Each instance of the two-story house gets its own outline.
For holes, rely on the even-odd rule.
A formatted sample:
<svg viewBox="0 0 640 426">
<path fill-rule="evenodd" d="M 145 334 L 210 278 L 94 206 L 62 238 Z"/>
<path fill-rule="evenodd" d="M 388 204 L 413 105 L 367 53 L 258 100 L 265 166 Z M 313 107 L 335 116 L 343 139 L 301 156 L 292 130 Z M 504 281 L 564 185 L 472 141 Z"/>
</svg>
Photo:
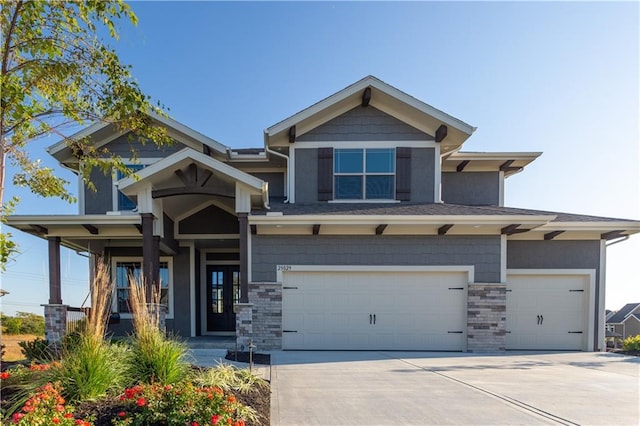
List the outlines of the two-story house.
<svg viewBox="0 0 640 426">
<path fill-rule="evenodd" d="M 167 118 L 152 117 L 176 142 L 171 147 L 138 146 L 137 179 L 94 172 L 91 178 L 98 191 L 80 188 L 80 214 L 67 216 L 41 215 L 10 217 L 10 225 L 48 240 L 51 277 L 49 305 L 45 309 L 49 316 L 63 317 L 59 257 L 60 245 L 108 258 L 116 288 L 112 308 L 123 320 L 111 330 L 120 334 L 130 330 L 127 274 L 142 274 L 150 282 L 161 282 L 163 303 L 167 305 L 167 329 L 185 337 L 234 333 L 242 346 L 253 340 L 261 349 L 370 349 L 472 351 L 495 351 L 508 349 L 601 350 L 604 342 L 605 242 L 640 232 L 638 221 L 504 207 L 505 179 L 521 171 L 541 154 L 536 152 L 463 152 L 461 148 L 475 128 L 373 77 L 369 76 L 265 130 L 263 148 L 234 150 Z M 130 135 L 115 131 L 111 125 L 97 124 L 77 134 L 128 159 Z M 63 141 L 48 150 L 65 167 L 78 171 L 78 159 Z"/>
</svg>

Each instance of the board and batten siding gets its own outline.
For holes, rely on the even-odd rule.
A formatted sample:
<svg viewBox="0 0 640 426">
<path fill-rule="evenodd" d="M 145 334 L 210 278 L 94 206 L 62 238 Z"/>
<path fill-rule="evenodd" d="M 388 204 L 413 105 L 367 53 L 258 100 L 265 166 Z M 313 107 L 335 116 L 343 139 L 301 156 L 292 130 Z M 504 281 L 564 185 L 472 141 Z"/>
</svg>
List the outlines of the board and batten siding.
<svg viewBox="0 0 640 426">
<path fill-rule="evenodd" d="M 494 283 L 500 282 L 500 236 L 494 236 L 309 236 L 278 236 L 252 235 L 252 270 L 250 279 L 255 282 L 276 282 L 276 265 L 386 265 L 390 266 L 409 265 L 434 266 L 451 265 L 474 265 L 475 282 Z"/>
<path fill-rule="evenodd" d="M 499 172 L 442 172 L 442 199 L 443 203 L 469 205 L 500 205 L 500 181 L 501 177 Z"/>
</svg>

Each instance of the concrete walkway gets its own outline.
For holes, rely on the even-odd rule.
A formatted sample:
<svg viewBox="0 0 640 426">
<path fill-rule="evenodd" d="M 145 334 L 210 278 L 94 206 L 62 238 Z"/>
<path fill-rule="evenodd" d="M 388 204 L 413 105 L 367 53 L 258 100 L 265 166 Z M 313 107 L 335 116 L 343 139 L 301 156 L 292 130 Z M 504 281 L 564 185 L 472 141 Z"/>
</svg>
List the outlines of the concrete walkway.
<svg viewBox="0 0 640 426">
<path fill-rule="evenodd" d="M 279 352 L 272 352 L 272 425 L 421 425 L 444 424 L 467 425 L 515 425 L 550 424 L 639 425 L 639 419 L 640 358 L 602 353 L 510 353 L 491 356 L 455 353 L 377 352 Z"/>
</svg>

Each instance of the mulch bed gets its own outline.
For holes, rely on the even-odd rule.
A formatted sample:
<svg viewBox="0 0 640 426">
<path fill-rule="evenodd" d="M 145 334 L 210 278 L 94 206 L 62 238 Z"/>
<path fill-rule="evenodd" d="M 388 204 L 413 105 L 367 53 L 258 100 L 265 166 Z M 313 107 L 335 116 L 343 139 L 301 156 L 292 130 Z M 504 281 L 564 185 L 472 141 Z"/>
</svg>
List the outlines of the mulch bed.
<svg viewBox="0 0 640 426">
<path fill-rule="evenodd" d="M 249 363 L 250 361 L 250 353 L 246 351 L 243 352 L 239 351 L 228 351 L 225 359 L 238 362 Z M 253 363 L 263 365 L 270 365 L 270 354 L 253 353 Z"/>
<path fill-rule="evenodd" d="M 624 350 L 617 350 L 612 352 L 625 355 L 636 356 L 640 356 L 640 350 L 622 351 Z"/>
</svg>

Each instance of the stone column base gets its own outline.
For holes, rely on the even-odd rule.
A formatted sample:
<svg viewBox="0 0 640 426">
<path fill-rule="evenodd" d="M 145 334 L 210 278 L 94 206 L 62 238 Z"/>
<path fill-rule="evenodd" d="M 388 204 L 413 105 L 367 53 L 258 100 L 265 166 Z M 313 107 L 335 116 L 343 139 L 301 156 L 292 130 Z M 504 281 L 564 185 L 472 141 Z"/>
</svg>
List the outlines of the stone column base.
<svg viewBox="0 0 640 426">
<path fill-rule="evenodd" d="M 252 342 L 253 336 L 253 303 L 235 303 L 236 321 L 236 343 L 238 350 L 243 351 L 248 350 L 249 346 Z"/>
<path fill-rule="evenodd" d="M 59 346 L 66 333 L 66 327 L 67 311 L 68 305 L 58 304 L 43 304 L 44 309 L 45 325 L 45 339 L 49 342 Z"/>
</svg>

